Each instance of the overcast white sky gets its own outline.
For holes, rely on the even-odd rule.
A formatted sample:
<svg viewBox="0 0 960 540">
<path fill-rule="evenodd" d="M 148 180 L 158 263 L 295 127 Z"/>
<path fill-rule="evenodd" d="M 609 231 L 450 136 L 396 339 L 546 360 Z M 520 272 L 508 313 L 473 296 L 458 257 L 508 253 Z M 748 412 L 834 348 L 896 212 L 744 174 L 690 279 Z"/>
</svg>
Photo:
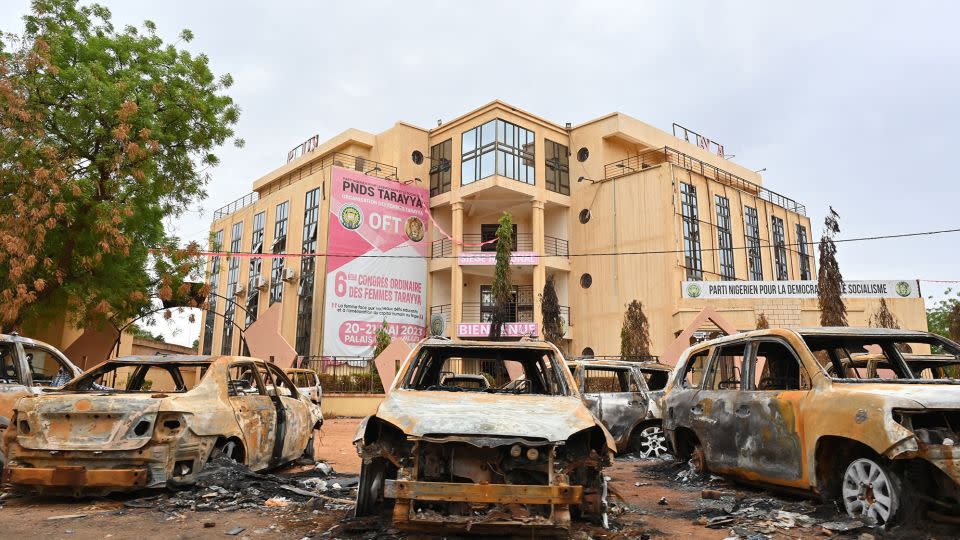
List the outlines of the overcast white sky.
<svg viewBox="0 0 960 540">
<path fill-rule="evenodd" d="M 554 121 L 578 123 L 617 110 L 669 131 L 672 122 L 683 124 L 721 142 L 736 161 L 754 169 L 766 168 L 764 185 L 806 204 L 817 237 L 828 203 L 841 214 L 842 238 L 958 227 L 959 168 L 953 151 L 960 115 L 960 42 L 956 27 L 960 4 L 949 2 L 805 2 L 792 8 L 778 2 L 464 2 L 150 1 L 101 1 L 112 10 L 117 27 L 153 19 L 162 35 L 173 40 L 183 27 L 194 31 L 190 50 L 206 53 L 216 74 L 230 72 L 236 81 L 231 94 L 244 111 L 236 131 L 248 143 L 244 149 L 224 148 L 209 190 L 209 198 L 173 225 L 185 239 L 205 240 L 213 210 L 250 191 L 252 180 L 283 164 L 288 150 L 315 133 L 323 140 L 351 126 L 377 133 L 401 119 L 427 128 L 497 98 Z M 960 234 L 839 246 L 840 264 L 846 279 L 923 279 L 960 280 Z M 0 30 L 19 31 L 28 0 L 3 0 Z M 172 341 L 190 344 L 200 326 L 184 324 Z M 939 294 L 943 287 L 923 282 L 924 294 Z"/>
</svg>

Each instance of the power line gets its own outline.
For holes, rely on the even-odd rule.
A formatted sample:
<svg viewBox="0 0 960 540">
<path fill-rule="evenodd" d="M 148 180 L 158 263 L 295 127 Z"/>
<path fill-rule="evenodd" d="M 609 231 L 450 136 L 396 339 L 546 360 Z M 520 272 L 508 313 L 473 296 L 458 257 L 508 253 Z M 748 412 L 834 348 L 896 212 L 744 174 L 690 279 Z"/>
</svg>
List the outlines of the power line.
<svg viewBox="0 0 960 540">
<path fill-rule="evenodd" d="M 238 251 L 234 252 L 224 251 L 207 251 L 198 253 L 202 256 L 219 257 L 273 258 L 332 257 L 369 258 L 402 259 L 428 258 L 433 259 L 457 259 L 456 255 L 423 257 L 419 255 L 404 255 L 337 253 L 261 253 Z M 833 240 L 836 243 L 851 243 L 936 235 L 960 232 L 960 228 L 884 235 L 867 236 Z M 634 256 L 649 255 L 680 254 L 686 253 L 684 249 L 673 249 L 669 250 L 629 251 L 585 253 L 569 253 L 566 257 Z M 814 246 L 813 242 L 806 243 L 761 244 L 759 248 L 798 247 L 802 245 Z M 701 248 L 700 252 L 752 249 L 747 246 L 732 246 L 728 248 Z"/>
</svg>

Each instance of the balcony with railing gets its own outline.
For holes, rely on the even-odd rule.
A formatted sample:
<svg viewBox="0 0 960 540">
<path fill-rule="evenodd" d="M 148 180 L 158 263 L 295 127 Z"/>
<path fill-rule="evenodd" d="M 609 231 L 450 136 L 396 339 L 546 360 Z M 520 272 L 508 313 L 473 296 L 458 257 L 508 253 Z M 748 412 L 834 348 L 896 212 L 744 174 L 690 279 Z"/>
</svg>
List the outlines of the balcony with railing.
<svg viewBox="0 0 960 540">
<path fill-rule="evenodd" d="M 790 211 L 805 215 L 805 206 L 785 196 L 765 188 L 736 175 L 669 147 L 651 150 L 604 165 L 604 180 L 610 180 L 627 176 L 664 163 L 670 163 L 685 169 L 752 195 Z"/>
<path fill-rule="evenodd" d="M 216 209 L 213 213 L 213 220 L 216 221 L 225 217 L 255 202 L 259 199 L 259 192 L 251 192 L 238 199 L 235 200 L 220 208 Z"/>
</svg>

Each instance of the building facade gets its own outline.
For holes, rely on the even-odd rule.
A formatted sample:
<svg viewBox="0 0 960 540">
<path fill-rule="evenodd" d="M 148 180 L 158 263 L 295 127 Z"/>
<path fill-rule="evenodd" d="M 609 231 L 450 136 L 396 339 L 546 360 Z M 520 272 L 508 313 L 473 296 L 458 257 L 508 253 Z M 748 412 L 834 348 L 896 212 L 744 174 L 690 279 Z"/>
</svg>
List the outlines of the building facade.
<svg viewBox="0 0 960 540">
<path fill-rule="evenodd" d="M 280 332 L 301 356 L 322 355 L 325 257 L 258 257 L 254 254 L 326 253 L 332 170 L 338 166 L 392 181 L 419 186 L 429 191 L 428 322 L 452 339 L 484 337 L 492 309 L 493 239 L 501 212 L 509 211 L 515 225 L 512 266 L 511 332 L 518 335 L 541 330 L 540 295 L 548 278 L 553 278 L 565 324 L 565 348 L 569 354 L 619 355 L 619 335 L 626 303 L 640 299 L 648 318 L 654 355 L 668 344 L 706 307 L 711 307 L 741 329 L 752 329 L 760 312 L 775 326 L 817 325 L 819 317 L 815 298 L 782 297 L 698 298 L 683 293 L 689 282 L 787 282 L 816 279 L 814 233 L 804 205 L 765 187 L 762 175 L 724 158 L 722 147 L 680 127 L 679 137 L 617 112 L 575 126 L 554 123 L 497 100 L 434 128 L 425 129 L 401 122 L 377 135 L 352 128 L 323 143 L 315 137 L 289 153 L 287 163 L 253 182 L 253 192 L 216 211 L 211 229 L 215 249 L 255 255 L 212 257 L 207 266 L 213 295 L 201 330 L 200 353 L 240 353 L 239 329 L 249 325 L 274 304 L 281 304 Z M 927 328 L 922 297 L 892 297 L 887 303 L 905 328 Z M 875 297 L 847 299 L 851 325 L 865 325 L 879 302 Z"/>
</svg>

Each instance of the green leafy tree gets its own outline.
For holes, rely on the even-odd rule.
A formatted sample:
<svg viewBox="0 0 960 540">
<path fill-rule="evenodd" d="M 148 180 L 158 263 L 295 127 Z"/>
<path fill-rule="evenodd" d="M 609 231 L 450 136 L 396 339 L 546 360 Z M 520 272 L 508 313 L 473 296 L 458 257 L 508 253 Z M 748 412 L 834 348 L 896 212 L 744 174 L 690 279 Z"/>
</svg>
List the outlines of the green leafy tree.
<svg viewBox="0 0 960 540">
<path fill-rule="evenodd" d="M 871 327 L 879 328 L 898 329 L 900 328 L 899 322 L 890 310 L 885 299 L 881 298 L 876 312 L 869 317 L 868 324 Z"/>
<path fill-rule="evenodd" d="M 953 290 L 948 288 L 944 292 L 944 297 L 937 301 L 932 308 L 927 310 L 927 322 L 929 331 L 954 340 L 955 341 L 960 341 L 960 294 L 953 294 Z"/>
<path fill-rule="evenodd" d="M 381 327 L 377 331 L 375 338 L 375 347 L 373 355 L 375 357 L 379 356 L 391 343 L 392 339 L 388 331 L 389 327 L 385 318 Z"/>
<path fill-rule="evenodd" d="M 635 299 L 627 305 L 621 331 L 621 357 L 627 360 L 641 360 L 650 356 L 650 347 L 649 326 L 647 318 L 643 311 L 642 303 Z"/>
<path fill-rule="evenodd" d="M 22 35 L 0 34 L 0 180 L 4 187 L 0 211 L 0 330 L 6 331 L 68 312 L 70 322 L 83 326 L 113 320 L 126 321 L 147 309 L 152 293 L 165 300 L 190 293 L 182 278 L 200 267 L 196 243 L 183 248 L 165 229 L 163 219 L 181 215 L 189 204 L 205 197 L 209 168 L 219 163 L 214 150 L 232 138 L 240 110 L 224 92 L 232 83 L 231 76 L 214 77 L 205 55 L 196 55 L 162 41 L 150 20 L 137 27 L 114 28 L 109 10 L 99 5 L 80 6 L 76 0 L 34 0 Z M 179 41 L 190 42 L 191 31 L 183 30 Z"/>
<path fill-rule="evenodd" d="M 769 329 L 770 327 L 769 322 L 767 318 L 762 311 L 758 316 L 756 320 L 756 329 Z"/>
<path fill-rule="evenodd" d="M 825 326 L 847 326 L 847 310 L 842 298 L 844 282 L 836 257 L 837 249 L 833 238 L 840 232 L 839 221 L 839 214 L 830 206 L 830 210 L 824 221 L 824 231 L 819 244 L 818 299 L 818 305 L 820 312 L 820 325 Z"/>
<path fill-rule="evenodd" d="M 540 296 L 541 310 L 544 329 L 544 338 L 558 347 L 562 348 L 564 331 L 563 329 L 564 321 L 561 314 L 559 302 L 556 291 L 553 276 L 548 276 L 545 283 L 543 291 Z"/>
<path fill-rule="evenodd" d="M 512 290 L 510 264 L 513 241 L 513 232 L 512 217 L 510 213 L 504 212 L 501 216 L 496 234 L 497 238 L 494 277 L 491 289 L 493 304 L 489 339 L 500 340 L 503 324 L 509 320 Z"/>
<path fill-rule="evenodd" d="M 132 324 L 127 328 L 127 332 L 131 334 L 136 338 L 144 339 L 163 342 L 164 338 L 161 334 L 152 334 L 147 330 L 136 324 Z"/>
</svg>

